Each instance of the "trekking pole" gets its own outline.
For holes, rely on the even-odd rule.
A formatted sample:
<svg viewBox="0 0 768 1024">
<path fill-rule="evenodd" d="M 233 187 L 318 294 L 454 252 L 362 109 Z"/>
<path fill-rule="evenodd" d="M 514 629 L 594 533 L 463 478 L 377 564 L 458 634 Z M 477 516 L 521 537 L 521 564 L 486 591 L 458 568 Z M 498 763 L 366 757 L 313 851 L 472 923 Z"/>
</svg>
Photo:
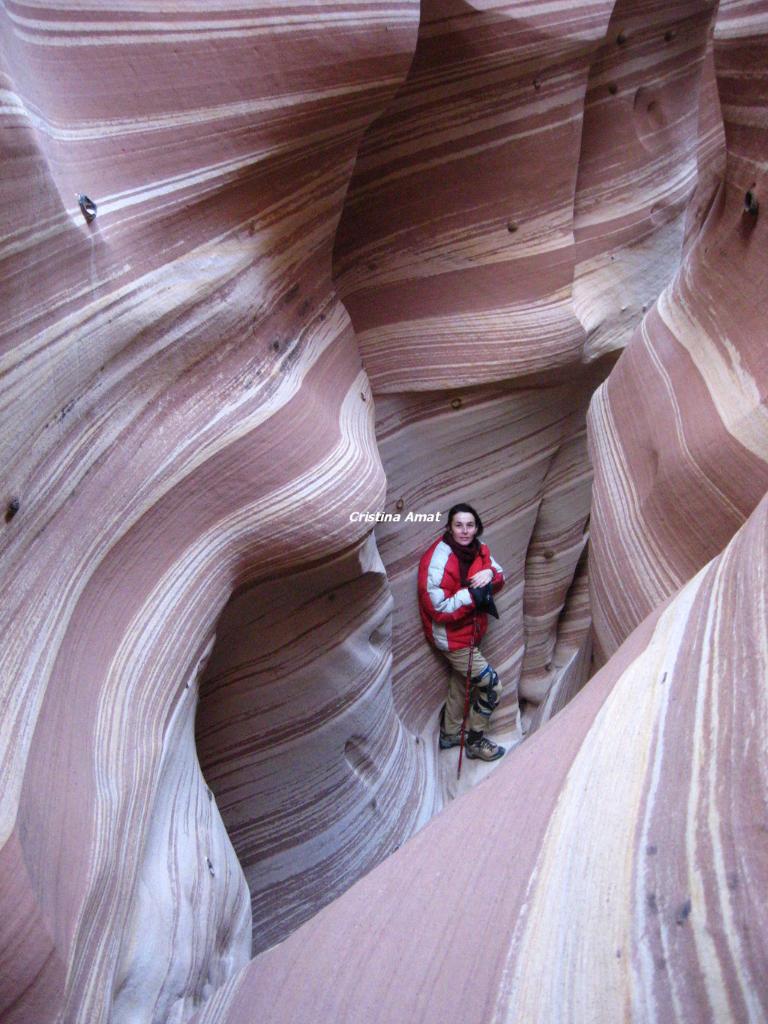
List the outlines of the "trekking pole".
<svg viewBox="0 0 768 1024">
<path fill-rule="evenodd" d="M 470 691 L 471 673 L 473 654 L 476 637 L 476 610 L 473 615 L 472 641 L 470 647 L 468 661 L 468 666 L 465 687 L 465 698 L 460 741 L 460 750 L 457 774 L 457 780 L 461 779 L 460 778 L 465 740 L 466 723 L 469 709 L 470 699 Z"/>
</svg>

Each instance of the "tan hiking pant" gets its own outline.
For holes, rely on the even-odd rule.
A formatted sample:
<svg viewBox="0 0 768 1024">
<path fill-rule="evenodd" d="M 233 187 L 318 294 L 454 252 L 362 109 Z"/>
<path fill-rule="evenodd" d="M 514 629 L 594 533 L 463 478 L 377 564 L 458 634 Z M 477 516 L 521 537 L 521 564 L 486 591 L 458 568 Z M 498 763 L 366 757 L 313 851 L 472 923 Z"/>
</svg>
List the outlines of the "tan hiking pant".
<svg viewBox="0 0 768 1024">
<path fill-rule="evenodd" d="M 464 712 L 466 680 L 470 648 L 463 648 L 455 651 L 442 652 L 450 663 L 453 670 L 450 675 L 444 720 L 444 731 L 449 734 L 460 733 Z M 488 686 L 492 677 L 489 672 L 478 682 L 477 677 L 486 669 L 488 663 L 478 648 L 473 648 L 472 655 L 470 694 L 470 706 L 467 721 L 467 729 L 471 731 L 483 732 L 488 728 L 490 715 L 479 712 L 477 701 L 478 696 L 482 697 L 484 688 Z M 501 692 L 501 684 L 497 681 L 495 686 L 489 687 L 497 702 Z"/>
</svg>

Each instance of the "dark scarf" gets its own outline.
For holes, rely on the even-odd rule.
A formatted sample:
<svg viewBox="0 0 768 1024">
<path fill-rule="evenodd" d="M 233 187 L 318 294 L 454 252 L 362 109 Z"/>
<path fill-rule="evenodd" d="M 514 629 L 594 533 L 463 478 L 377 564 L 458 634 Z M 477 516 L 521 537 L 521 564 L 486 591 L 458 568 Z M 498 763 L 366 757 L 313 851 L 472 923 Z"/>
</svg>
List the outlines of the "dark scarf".
<svg viewBox="0 0 768 1024">
<path fill-rule="evenodd" d="M 456 542 L 449 530 L 443 534 L 442 539 L 451 549 L 456 556 L 458 560 L 460 575 L 460 581 L 463 587 L 467 584 L 467 578 L 469 569 L 473 562 L 480 552 L 480 541 L 475 537 L 471 543 L 467 545 L 462 545 Z"/>
</svg>

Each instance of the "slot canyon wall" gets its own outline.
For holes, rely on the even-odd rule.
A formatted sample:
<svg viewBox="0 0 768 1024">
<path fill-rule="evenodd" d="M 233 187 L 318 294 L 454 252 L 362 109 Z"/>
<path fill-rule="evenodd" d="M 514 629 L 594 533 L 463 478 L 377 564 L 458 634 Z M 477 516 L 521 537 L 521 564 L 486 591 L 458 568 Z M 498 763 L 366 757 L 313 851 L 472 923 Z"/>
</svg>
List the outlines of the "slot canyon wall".
<svg viewBox="0 0 768 1024">
<path fill-rule="evenodd" d="M 768 435 L 766 333 L 761 299 L 766 289 L 765 220 L 745 207 L 765 193 L 767 140 L 765 63 L 768 29 L 762 4 L 722 4 L 717 23 L 715 55 L 727 150 L 725 176 L 710 204 L 702 205 L 703 224 L 680 268 L 642 324 L 609 380 L 598 390 L 590 410 L 590 433 L 596 474 L 592 522 L 591 597 L 599 659 L 609 657 L 644 618 L 725 547 L 768 491 Z"/>
<path fill-rule="evenodd" d="M 762 1021 L 768 1013 L 763 892 L 768 854 L 764 771 L 768 665 L 768 356 L 759 296 L 765 295 L 768 7 L 763 1 L 476 5 L 444 0 L 318 5 L 83 3 L 7 3 L 0 15 L 2 422 L 2 827 L 0 857 L 0 1018 L 3 1024 L 395 1020 Z M 516 748 L 496 767 L 468 764 L 457 787 L 453 751 L 437 757 L 436 722 L 446 671 L 422 640 L 414 599 L 415 562 L 435 535 L 435 524 L 350 523 L 349 511 L 442 512 L 460 498 L 477 503 L 508 581 L 485 649 L 506 685 L 497 729 Z M 74 197 L 85 191 L 99 206 L 87 223 Z"/>
<path fill-rule="evenodd" d="M 184 4 L 8 4 L 2 9 L 2 185 L 3 457 L 2 754 L 3 759 L 0 939 L 2 1021 L 184 1021 L 252 952 L 249 850 L 284 846 L 276 820 L 239 855 L 230 841 L 237 804 L 222 781 L 221 759 L 232 774 L 260 745 L 237 748 L 246 720 L 221 698 L 227 733 L 203 701 L 197 723 L 213 793 L 198 766 L 194 716 L 201 674 L 224 669 L 214 636 L 229 629 L 229 599 L 276 578 L 304 581 L 314 566 L 328 564 L 327 590 L 353 576 L 353 602 L 367 600 L 371 621 L 358 639 L 354 614 L 324 634 L 339 674 L 354 662 L 360 673 L 336 679 L 311 702 L 297 679 L 285 679 L 288 701 L 265 742 L 267 775 L 257 780 L 256 811 L 273 815 L 277 790 L 299 803 L 302 771 L 325 789 L 325 812 L 309 791 L 294 821 L 308 847 L 315 817 L 349 826 L 313 855 L 327 866 L 303 885 L 321 893 L 383 854 L 413 826 L 419 803 L 418 772 L 403 753 L 395 792 L 382 799 L 380 834 L 339 869 L 354 821 L 343 794 L 355 787 L 366 808 L 373 798 L 352 774 L 372 740 L 390 750 L 401 729 L 380 693 L 388 666 L 387 629 L 371 640 L 389 599 L 364 526 L 350 526 L 347 508 L 380 505 L 386 485 L 376 447 L 370 391 L 350 323 L 330 281 L 333 239 L 361 135 L 408 73 L 419 11 L 412 2 L 294 12 L 286 5 L 249 4 L 239 9 L 203 0 Z M 340 748 L 326 747 L 322 780 L 297 741 L 302 721 L 317 734 L 347 707 L 352 707 Z M 86 223 L 74 195 L 85 192 L 98 206 L 97 218 Z M 277 699 L 265 692 L 250 713 L 267 721 Z M 275 681 L 301 668 L 294 651 Z M 281 756 L 280 735 L 293 739 L 293 756 Z M 290 919 L 292 901 L 271 895 Z"/>
<path fill-rule="evenodd" d="M 585 552 L 592 472 L 586 450 L 585 412 L 590 397 L 681 260 L 687 206 L 698 185 L 697 199 L 706 208 L 717 185 L 709 169 L 721 162 L 722 134 L 708 42 L 713 10 L 710 4 L 605 3 L 579 7 L 468 5 L 425 0 L 409 78 L 363 139 L 336 241 L 335 263 L 339 288 L 350 314 L 376 401 L 377 437 L 388 483 L 386 510 L 443 511 L 469 495 L 485 516 L 489 541 L 509 580 L 501 601 L 504 625 L 490 632 L 487 650 L 508 688 L 500 724 L 514 742 L 519 688 L 527 731 L 538 726 L 586 680 L 591 655 Z M 393 686 L 400 717 L 423 730 L 446 685 L 443 662 L 422 649 L 412 571 L 435 531 L 386 523 L 375 531 L 395 598 Z"/>
</svg>

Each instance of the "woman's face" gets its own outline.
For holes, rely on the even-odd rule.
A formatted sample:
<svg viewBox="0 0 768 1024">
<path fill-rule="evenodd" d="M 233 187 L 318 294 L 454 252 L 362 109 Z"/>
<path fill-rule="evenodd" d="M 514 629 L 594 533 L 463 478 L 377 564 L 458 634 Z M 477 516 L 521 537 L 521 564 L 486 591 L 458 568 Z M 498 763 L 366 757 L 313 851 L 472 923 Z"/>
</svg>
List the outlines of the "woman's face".
<svg viewBox="0 0 768 1024">
<path fill-rule="evenodd" d="M 450 531 L 452 536 L 455 541 L 462 545 L 467 545 L 474 539 L 477 529 L 474 517 L 471 513 L 463 512 L 458 512 L 453 516 L 450 526 Z"/>
</svg>

